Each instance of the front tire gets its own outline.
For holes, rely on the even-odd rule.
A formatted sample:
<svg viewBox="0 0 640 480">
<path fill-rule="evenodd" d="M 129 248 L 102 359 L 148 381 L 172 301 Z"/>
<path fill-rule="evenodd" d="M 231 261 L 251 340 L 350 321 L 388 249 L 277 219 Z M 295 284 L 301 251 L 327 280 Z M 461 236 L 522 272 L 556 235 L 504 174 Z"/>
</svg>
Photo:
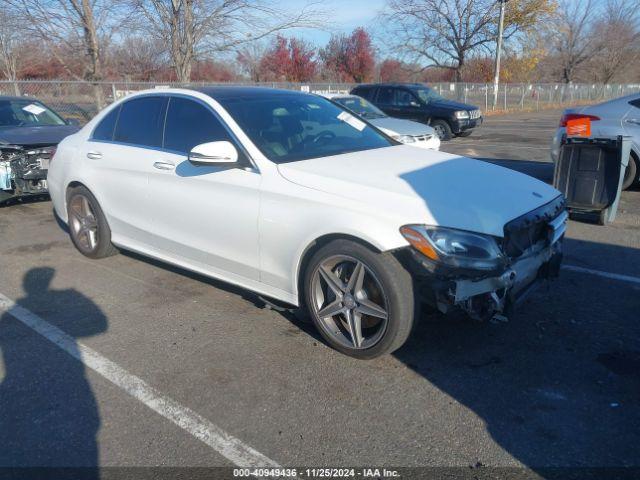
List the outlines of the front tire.
<svg viewBox="0 0 640 480">
<path fill-rule="evenodd" d="M 317 329 L 330 346 L 347 355 L 361 359 L 371 359 L 392 352 L 403 345 L 411 332 L 416 316 L 413 283 L 409 273 L 391 253 L 377 253 L 358 243 L 347 240 L 335 240 L 320 248 L 312 257 L 305 272 L 304 284 L 306 301 L 310 316 Z"/>
<path fill-rule="evenodd" d="M 97 201 L 91 192 L 82 185 L 69 190 L 67 197 L 67 212 L 69 231 L 72 242 L 79 252 L 88 257 L 94 259 L 104 258 L 119 253 L 111 242 L 111 231 L 104 215 Z"/>
<path fill-rule="evenodd" d="M 451 139 L 453 135 L 451 128 L 447 121 L 439 119 L 436 119 L 431 122 L 430 126 L 434 129 L 436 134 L 441 141 L 447 141 Z"/>
</svg>

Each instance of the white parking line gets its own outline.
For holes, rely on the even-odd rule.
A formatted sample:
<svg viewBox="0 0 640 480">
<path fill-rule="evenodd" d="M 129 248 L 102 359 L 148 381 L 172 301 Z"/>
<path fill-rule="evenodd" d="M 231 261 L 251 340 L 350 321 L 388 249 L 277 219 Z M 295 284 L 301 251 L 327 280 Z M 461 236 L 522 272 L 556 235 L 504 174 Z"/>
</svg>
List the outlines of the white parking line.
<svg viewBox="0 0 640 480">
<path fill-rule="evenodd" d="M 0 313 L 6 312 L 63 350 L 106 379 L 162 416 L 171 421 L 196 438 L 206 444 L 236 465 L 244 467 L 260 466 L 279 467 L 277 463 L 262 454 L 226 432 L 202 416 L 172 399 L 165 396 L 138 377 L 129 373 L 118 365 L 92 349 L 76 341 L 75 339 L 0 293 Z"/>
<path fill-rule="evenodd" d="M 600 276 L 602 277 L 620 281 L 632 283 L 640 285 L 640 278 L 626 275 L 618 274 L 596 270 L 591 269 L 572 265 L 562 265 L 563 269 L 580 273 L 585 273 Z"/>
</svg>

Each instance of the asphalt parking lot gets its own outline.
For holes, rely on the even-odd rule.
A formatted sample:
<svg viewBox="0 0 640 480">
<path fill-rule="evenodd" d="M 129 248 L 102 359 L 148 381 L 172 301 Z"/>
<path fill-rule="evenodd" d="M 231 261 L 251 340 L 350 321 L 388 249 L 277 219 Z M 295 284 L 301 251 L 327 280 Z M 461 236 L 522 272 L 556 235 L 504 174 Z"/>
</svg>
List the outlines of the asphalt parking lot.
<svg viewBox="0 0 640 480">
<path fill-rule="evenodd" d="M 256 454 L 283 466 L 316 466 L 463 467 L 464 471 L 495 467 L 523 467 L 533 474 L 547 477 L 545 467 L 640 467 L 640 218 L 640 190 L 624 192 L 617 221 L 608 227 L 570 222 L 565 245 L 565 270 L 549 289 L 537 291 L 508 323 L 480 323 L 461 317 L 425 316 L 407 345 L 390 356 L 366 362 L 348 358 L 325 346 L 313 329 L 290 314 L 269 310 L 251 293 L 127 253 L 95 262 L 80 256 L 53 217 L 50 201 L 33 202 L 0 208 L 0 313 L 5 310 L 0 321 L 0 466 L 227 466 Z M 442 150 L 487 159 L 550 181 L 552 169 L 547 150 L 559 111 L 490 117 L 474 135 L 445 143 Z"/>
</svg>

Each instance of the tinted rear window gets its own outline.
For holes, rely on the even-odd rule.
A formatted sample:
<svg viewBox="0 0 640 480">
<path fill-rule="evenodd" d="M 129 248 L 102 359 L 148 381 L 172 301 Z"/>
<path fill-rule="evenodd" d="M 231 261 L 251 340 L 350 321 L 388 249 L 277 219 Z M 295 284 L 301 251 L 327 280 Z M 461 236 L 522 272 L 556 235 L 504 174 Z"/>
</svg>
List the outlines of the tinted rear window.
<svg viewBox="0 0 640 480">
<path fill-rule="evenodd" d="M 194 147 L 200 144 L 216 141 L 231 141 L 230 135 L 215 115 L 204 106 L 198 102 L 178 97 L 172 97 L 168 108 L 165 128 L 164 143 L 164 148 L 180 152 L 187 153 Z"/>
<path fill-rule="evenodd" d="M 143 97 L 130 100 L 126 102 L 122 105 L 115 132 L 114 140 L 119 142 L 149 147 L 161 147 L 166 106 L 168 99 L 167 97 Z"/>
<path fill-rule="evenodd" d="M 113 136 L 116 123 L 120 111 L 120 107 L 117 107 L 107 114 L 94 130 L 92 138 L 96 140 L 104 140 L 109 141 L 113 140 Z"/>
</svg>

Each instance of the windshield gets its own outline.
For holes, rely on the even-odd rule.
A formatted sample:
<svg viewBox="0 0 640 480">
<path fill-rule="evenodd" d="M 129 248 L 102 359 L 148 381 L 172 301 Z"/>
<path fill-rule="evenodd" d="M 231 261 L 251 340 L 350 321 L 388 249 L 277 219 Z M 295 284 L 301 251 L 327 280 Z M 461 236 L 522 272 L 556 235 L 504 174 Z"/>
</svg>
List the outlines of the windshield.
<svg viewBox="0 0 640 480">
<path fill-rule="evenodd" d="M 303 94 L 274 94 L 256 98 L 222 98 L 218 100 L 266 157 L 276 163 L 283 163 L 392 146 L 392 141 L 366 123 L 324 98 Z"/>
<path fill-rule="evenodd" d="M 413 89 L 413 92 L 417 94 L 420 99 L 426 104 L 445 99 L 432 89 L 427 87 L 421 87 L 419 88 Z"/>
<path fill-rule="evenodd" d="M 385 118 L 387 115 L 379 109 L 363 98 L 355 96 L 348 97 L 340 97 L 332 99 L 336 102 L 339 103 L 358 115 L 367 119 Z"/>
<path fill-rule="evenodd" d="M 40 102 L 26 99 L 0 100 L 0 127 L 31 126 L 49 126 L 66 125 L 66 122 L 54 112 Z"/>
</svg>

